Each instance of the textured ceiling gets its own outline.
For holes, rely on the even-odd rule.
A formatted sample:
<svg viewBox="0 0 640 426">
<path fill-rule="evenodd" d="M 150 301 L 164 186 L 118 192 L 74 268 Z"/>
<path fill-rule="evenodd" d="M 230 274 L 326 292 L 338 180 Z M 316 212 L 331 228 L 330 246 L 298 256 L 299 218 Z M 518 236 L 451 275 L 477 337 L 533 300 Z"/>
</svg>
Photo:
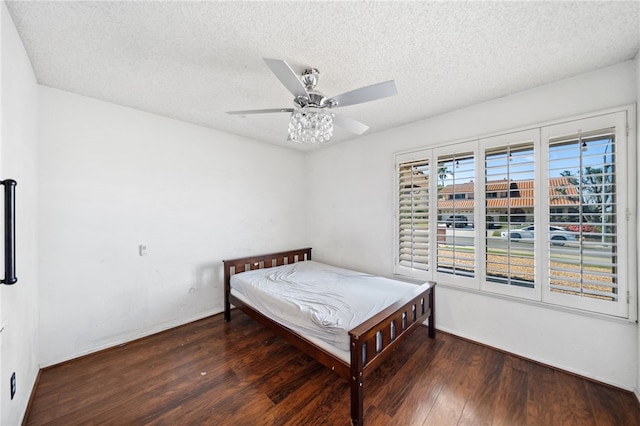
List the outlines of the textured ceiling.
<svg viewBox="0 0 640 426">
<path fill-rule="evenodd" d="M 44 85 L 267 142 L 300 149 L 309 148 L 287 141 L 288 114 L 229 116 L 224 111 L 251 109 L 292 107 L 292 97 L 261 59 L 265 57 L 286 60 L 297 73 L 310 66 L 320 69 L 320 79 L 317 89 L 329 96 L 394 78 L 399 92 L 397 96 L 340 109 L 340 113 L 370 125 L 369 134 L 632 59 L 640 48 L 640 1 L 565 2 L 379 2 L 339 1 L 185 2 L 169 1 L 7 2 L 8 7 L 32 63 L 37 80 Z M 331 144 L 357 137 L 338 128 Z"/>
</svg>

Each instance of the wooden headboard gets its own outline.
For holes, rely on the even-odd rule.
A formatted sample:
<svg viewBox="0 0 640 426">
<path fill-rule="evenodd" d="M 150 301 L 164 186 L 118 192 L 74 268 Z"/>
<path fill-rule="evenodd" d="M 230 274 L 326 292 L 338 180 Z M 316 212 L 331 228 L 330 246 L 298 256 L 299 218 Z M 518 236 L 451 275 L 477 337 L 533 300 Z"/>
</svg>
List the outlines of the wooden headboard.
<svg viewBox="0 0 640 426">
<path fill-rule="evenodd" d="M 269 268 L 311 259 L 311 248 L 305 248 L 301 249 L 287 251 L 247 257 L 223 261 L 225 273 L 225 283 L 233 274 L 250 270 Z"/>
<path fill-rule="evenodd" d="M 250 270 L 269 268 L 303 261 L 307 260 L 311 260 L 311 248 L 303 248 L 299 249 L 263 255 L 252 256 L 222 261 L 224 265 L 225 306 L 225 318 L 227 318 L 229 309 L 230 279 L 232 275 Z"/>
</svg>

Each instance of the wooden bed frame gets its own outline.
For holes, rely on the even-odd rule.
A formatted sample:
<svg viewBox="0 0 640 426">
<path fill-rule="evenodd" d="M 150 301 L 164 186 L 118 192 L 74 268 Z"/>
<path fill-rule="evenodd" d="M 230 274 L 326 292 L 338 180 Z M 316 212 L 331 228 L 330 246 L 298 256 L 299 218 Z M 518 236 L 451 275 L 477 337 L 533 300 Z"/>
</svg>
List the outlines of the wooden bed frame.
<svg viewBox="0 0 640 426">
<path fill-rule="evenodd" d="M 345 362 L 286 327 L 265 316 L 231 294 L 230 279 L 233 274 L 256 269 L 268 268 L 311 259 L 311 248 L 293 250 L 224 261 L 225 309 L 224 317 L 227 322 L 231 320 L 231 303 L 257 321 L 271 329 L 275 333 L 316 360 L 350 381 L 351 393 L 351 421 L 353 425 L 363 425 L 364 378 L 392 354 L 394 349 L 417 327 L 428 318 L 428 333 L 431 338 L 435 338 L 435 306 L 434 302 L 435 282 L 427 282 L 418 287 L 419 291 L 415 294 L 399 300 L 364 322 L 349 331 L 351 364 Z"/>
</svg>

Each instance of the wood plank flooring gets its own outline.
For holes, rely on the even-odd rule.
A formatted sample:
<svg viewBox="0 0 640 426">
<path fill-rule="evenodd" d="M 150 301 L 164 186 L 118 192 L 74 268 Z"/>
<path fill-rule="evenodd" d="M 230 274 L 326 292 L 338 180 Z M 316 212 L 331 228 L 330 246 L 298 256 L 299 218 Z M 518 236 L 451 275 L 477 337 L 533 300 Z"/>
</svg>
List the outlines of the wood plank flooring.
<svg viewBox="0 0 640 426">
<path fill-rule="evenodd" d="M 236 309 L 229 324 L 224 322 L 221 314 L 41 371 L 25 425 L 36 425 L 349 425 L 349 387 L 346 381 L 300 352 Z M 365 425 L 595 425 L 640 425 L 640 406 L 634 394 L 589 381 L 439 332 L 436 339 L 428 339 L 427 327 L 421 327 L 365 383 Z"/>
</svg>

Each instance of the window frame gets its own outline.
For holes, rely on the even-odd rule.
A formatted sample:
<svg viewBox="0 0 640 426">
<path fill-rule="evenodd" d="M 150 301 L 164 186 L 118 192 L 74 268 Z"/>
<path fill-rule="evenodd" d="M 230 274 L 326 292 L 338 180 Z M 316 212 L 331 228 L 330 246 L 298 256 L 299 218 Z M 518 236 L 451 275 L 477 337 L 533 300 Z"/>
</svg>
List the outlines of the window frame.
<svg viewBox="0 0 640 426">
<path fill-rule="evenodd" d="M 438 194 L 437 179 L 432 179 L 435 189 L 432 185 L 432 194 L 436 195 L 435 200 L 437 204 L 429 210 L 435 212 L 436 218 L 430 221 L 431 236 L 437 236 L 435 241 L 431 240 L 431 262 L 433 273 L 433 280 L 443 282 L 449 280 L 452 275 L 464 282 L 469 286 L 476 288 L 479 286 L 478 274 L 474 273 L 471 277 L 463 274 L 447 273 L 438 271 L 438 246 L 437 235 L 440 222 L 437 220 L 440 215 L 438 204 Z M 432 160 L 437 169 L 441 157 L 459 157 L 471 155 L 474 160 L 474 180 L 477 180 L 477 170 L 476 161 L 478 153 L 477 150 L 477 140 L 474 140 L 457 144 L 453 150 L 449 147 L 437 147 L 432 150 Z M 453 212 L 454 215 L 462 214 L 469 218 L 471 215 L 474 226 L 474 246 L 477 239 L 477 232 L 476 232 L 478 220 L 477 208 L 475 206 L 472 215 L 467 212 Z M 477 249 L 474 249 L 473 264 L 476 271 L 479 260 Z M 456 228 L 452 226 L 453 233 L 456 234 Z M 476 194 L 474 190 L 474 199 Z M 475 202 L 477 205 L 477 198 Z"/>
<path fill-rule="evenodd" d="M 411 153 L 403 155 L 403 154 L 396 157 L 405 160 L 396 163 L 395 172 L 396 179 L 395 194 L 395 250 L 394 273 L 401 275 L 410 276 L 421 279 L 427 279 L 430 275 L 430 270 L 432 266 L 430 254 L 431 250 L 430 231 L 430 227 L 426 228 L 429 234 L 428 241 L 429 253 L 426 264 L 426 268 L 415 268 L 403 265 L 402 252 L 404 246 L 402 230 L 406 230 L 402 222 L 401 205 L 400 200 L 405 197 L 400 191 L 400 186 L 404 183 L 401 177 L 401 169 L 400 164 L 422 163 L 426 163 L 426 167 L 431 171 L 432 163 L 430 158 L 425 158 L 419 155 L 415 156 Z M 432 189 L 430 180 L 428 188 L 428 198 L 431 199 Z M 429 209 L 428 221 L 431 218 Z M 411 227 L 413 229 L 414 220 Z M 410 262 L 413 266 L 413 261 Z"/>
<path fill-rule="evenodd" d="M 620 300 L 616 302 L 604 301 L 592 298 L 581 297 L 548 291 L 542 291 L 542 301 L 549 304 L 553 304 L 620 317 L 628 317 L 630 286 L 628 264 L 632 264 L 630 248 L 634 238 L 630 236 L 628 213 L 635 204 L 630 205 L 631 188 L 628 162 L 630 158 L 628 150 L 630 144 L 627 135 L 621 130 L 625 129 L 628 121 L 625 111 L 568 121 L 544 127 L 542 131 L 543 151 L 543 158 L 548 158 L 549 150 L 549 141 L 559 136 L 580 133 L 582 129 L 602 128 L 611 127 L 612 122 L 615 122 L 616 144 L 615 170 L 616 182 L 616 192 L 625 196 L 617 197 L 616 203 L 617 253 L 618 264 L 624 263 L 625 267 L 618 267 L 616 273 Z M 543 285 L 547 286 L 549 281 L 549 272 L 550 252 L 545 250 L 541 259 L 542 281 Z M 543 161 L 541 175 L 548 176 L 548 161 Z M 543 189 L 544 194 L 549 194 L 549 183 L 548 178 L 543 184 Z M 549 215 L 545 215 L 543 224 L 547 230 L 549 226 Z"/>
<path fill-rule="evenodd" d="M 540 201 L 541 193 L 538 180 L 539 171 L 540 151 L 539 147 L 541 138 L 539 128 L 524 130 L 491 137 L 487 137 L 479 139 L 480 149 L 483 161 L 486 160 L 486 153 L 488 148 L 519 146 L 524 142 L 533 141 L 534 159 L 534 195 L 535 205 L 540 206 Z M 480 289 L 488 292 L 531 300 L 540 300 L 541 285 L 536 285 L 532 288 L 501 284 L 493 282 L 487 280 L 486 268 L 481 266 Z M 539 255 L 538 251 L 541 245 L 534 240 L 533 245 L 535 283 L 541 282 Z M 480 188 L 481 204 L 484 208 L 485 215 L 486 217 L 486 196 L 484 188 L 485 175 L 481 173 L 477 182 L 483 182 L 482 188 Z M 482 238 L 481 255 L 480 260 L 486 259 L 486 238 Z M 534 221 L 539 224 L 540 207 L 534 210 Z M 487 170 L 484 166 L 481 172 Z M 508 192 L 512 191 L 509 187 Z"/>
<path fill-rule="evenodd" d="M 425 159 L 429 161 L 431 176 L 429 186 L 429 271 L 417 271 L 400 267 L 398 260 L 398 199 L 396 191 L 394 247 L 394 274 L 415 279 L 438 281 L 439 285 L 458 288 L 486 295 L 532 303 L 551 308 L 580 312 L 591 315 L 635 321 L 638 313 L 636 303 L 638 291 L 636 284 L 638 272 L 636 268 L 637 254 L 636 212 L 637 186 L 636 168 L 630 166 L 637 162 L 635 104 L 537 124 L 523 128 L 456 141 L 432 145 L 426 148 L 395 153 L 395 179 L 397 192 L 399 176 L 399 165 L 404 162 Z M 615 301 L 605 301 L 547 291 L 549 283 L 549 260 L 552 252 L 548 246 L 550 215 L 548 200 L 549 183 L 548 170 L 549 137 L 556 138 L 563 130 L 570 134 L 583 127 L 587 131 L 599 125 L 594 123 L 602 123 L 600 128 L 615 127 L 616 153 L 615 163 L 616 191 L 619 195 L 616 200 L 617 234 L 618 247 L 616 272 L 619 298 Z M 534 138 L 534 197 L 536 205 L 533 215 L 537 231 L 534 242 L 535 284 L 533 288 L 521 287 L 489 282 L 486 278 L 486 246 L 487 242 L 486 225 L 485 157 L 487 148 L 516 145 L 526 137 Z M 473 152 L 475 167 L 474 210 L 473 215 L 476 274 L 473 278 L 437 272 L 438 182 L 436 171 L 439 157 Z"/>
</svg>

